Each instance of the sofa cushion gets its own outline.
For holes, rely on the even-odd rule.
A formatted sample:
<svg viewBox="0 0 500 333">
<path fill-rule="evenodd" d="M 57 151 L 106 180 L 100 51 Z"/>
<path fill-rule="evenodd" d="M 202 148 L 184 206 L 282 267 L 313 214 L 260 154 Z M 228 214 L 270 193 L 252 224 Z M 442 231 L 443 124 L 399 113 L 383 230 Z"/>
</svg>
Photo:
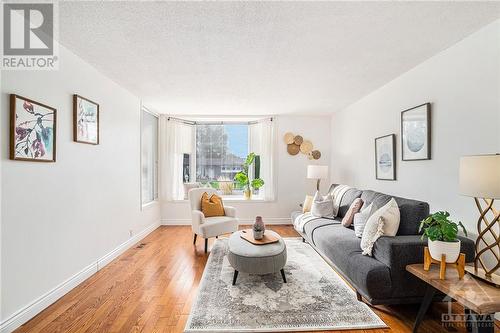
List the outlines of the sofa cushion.
<svg viewBox="0 0 500 333">
<path fill-rule="evenodd" d="M 318 249 L 323 254 L 332 262 L 341 273 L 351 281 L 362 294 L 371 296 L 369 298 L 382 299 L 390 296 L 392 287 L 390 270 L 385 264 L 373 258 L 362 255 L 360 245 L 360 239 L 355 236 L 352 229 L 343 227 L 341 224 L 329 224 L 315 229 L 312 239 L 313 243 Z"/>
<path fill-rule="evenodd" d="M 429 215 L 429 207 L 428 203 L 416 200 L 408 199 L 389 195 L 369 190 L 364 190 L 361 196 L 365 205 L 369 204 L 373 202 L 377 207 L 382 207 L 393 198 L 395 199 L 400 210 L 400 223 L 397 235 L 415 235 L 419 234 L 418 230 L 420 221 Z"/>
</svg>

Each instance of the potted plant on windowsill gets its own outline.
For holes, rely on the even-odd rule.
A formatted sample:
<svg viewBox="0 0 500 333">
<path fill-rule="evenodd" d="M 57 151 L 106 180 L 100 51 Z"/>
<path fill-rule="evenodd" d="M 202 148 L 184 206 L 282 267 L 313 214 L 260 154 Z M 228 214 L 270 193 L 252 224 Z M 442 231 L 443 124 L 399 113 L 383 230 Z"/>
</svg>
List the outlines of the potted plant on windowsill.
<svg viewBox="0 0 500 333">
<path fill-rule="evenodd" d="M 257 190 L 264 185 L 264 181 L 260 178 L 256 178 L 251 181 L 248 172 L 249 168 L 254 162 L 256 154 L 252 152 L 247 156 L 245 161 L 243 165 L 243 170 L 237 173 L 234 178 L 239 185 L 243 187 L 244 198 L 250 201 L 252 194 L 252 189 Z"/>
<path fill-rule="evenodd" d="M 446 257 L 446 263 L 452 263 L 456 262 L 460 254 L 461 241 L 457 237 L 459 228 L 460 226 L 466 236 L 468 236 L 466 230 L 461 222 L 456 223 L 449 219 L 450 213 L 441 211 L 430 215 L 425 219 L 421 221 L 419 231 L 423 231 L 422 239 L 427 236 L 428 240 L 428 246 L 431 257 L 440 262 L 444 253 Z"/>
</svg>

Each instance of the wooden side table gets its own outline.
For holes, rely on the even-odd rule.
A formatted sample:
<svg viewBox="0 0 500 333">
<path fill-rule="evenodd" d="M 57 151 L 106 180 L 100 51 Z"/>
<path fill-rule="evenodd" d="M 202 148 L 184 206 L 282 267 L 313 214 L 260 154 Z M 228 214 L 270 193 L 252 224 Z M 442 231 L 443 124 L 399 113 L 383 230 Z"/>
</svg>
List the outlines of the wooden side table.
<svg viewBox="0 0 500 333">
<path fill-rule="evenodd" d="M 427 288 L 414 325 L 413 332 L 416 333 L 434 297 L 436 291 L 440 291 L 464 306 L 465 310 L 464 317 L 466 326 L 468 332 L 479 333 L 494 333 L 495 329 L 495 324 L 494 313 L 500 311 L 500 289 L 473 277 L 467 273 L 461 280 L 456 270 L 450 270 L 446 272 L 446 280 L 441 280 L 439 274 L 439 268 L 435 266 L 431 267 L 429 271 L 424 270 L 423 264 L 413 264 L 406 266 L 406 270 L 428 284 Z"/>
</svg>

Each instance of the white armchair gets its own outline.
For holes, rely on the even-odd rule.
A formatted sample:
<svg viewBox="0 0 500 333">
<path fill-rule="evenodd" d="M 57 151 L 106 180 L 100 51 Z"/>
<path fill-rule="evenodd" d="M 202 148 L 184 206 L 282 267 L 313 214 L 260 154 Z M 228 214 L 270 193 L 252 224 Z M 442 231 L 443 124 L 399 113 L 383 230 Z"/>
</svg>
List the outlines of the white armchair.
<svg viewBox="0 0 500 333">
<path fill-rule="evenodd" d="M 208 247 L 208 238 L 213 237 L 217 237 L 220 235 L 237 231 L 239 222 L 236 216 L 236 211 L 234 207 L 224 206 L 225 216 L 209 217 L 205 217 L 201 210 L 201 197 L 206 191 L 209 195 L 216 194 L 216 190 L 207 188 L 196 188 L 189 190 L 188 197 L 190 202 L 192 221 L 192 228 L 194 235 L 194 239 L 193 244 L 196 244 L 196 240 L 198 235 L 205 239 L 205 253 L 207 253 Z"/>
</svg>

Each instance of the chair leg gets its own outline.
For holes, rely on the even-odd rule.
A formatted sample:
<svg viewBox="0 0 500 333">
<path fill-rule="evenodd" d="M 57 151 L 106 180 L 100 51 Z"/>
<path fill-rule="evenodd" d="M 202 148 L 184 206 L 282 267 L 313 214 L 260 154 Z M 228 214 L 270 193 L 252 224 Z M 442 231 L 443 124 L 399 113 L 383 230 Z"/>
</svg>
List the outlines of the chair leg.
<svg viewBox="0 0 500 333">
<path fill-rule="evenodd" d="M 284 269 L 282 269 L 280 270 L 282 278 L 284 283 L 287 283 L 285 274 Z"/>
<path fill-rule="evenodd" d="M 197 234 L 194 234 L 193 246 L 194 244 L 195 246 L 197 238 Z"/>
<path fill-rule="evenodd" d="M 208 238 L 205 238 L 205 253 L 209 252 L 208 251 Z"/>
<path fill-rule="evenodd" d="M 233 277 L 233 281 L 232 285 L 235 285 L 237 280 L 238 275 L 238 271 L 236 270 L 235 269 Z"/>
</svg>

